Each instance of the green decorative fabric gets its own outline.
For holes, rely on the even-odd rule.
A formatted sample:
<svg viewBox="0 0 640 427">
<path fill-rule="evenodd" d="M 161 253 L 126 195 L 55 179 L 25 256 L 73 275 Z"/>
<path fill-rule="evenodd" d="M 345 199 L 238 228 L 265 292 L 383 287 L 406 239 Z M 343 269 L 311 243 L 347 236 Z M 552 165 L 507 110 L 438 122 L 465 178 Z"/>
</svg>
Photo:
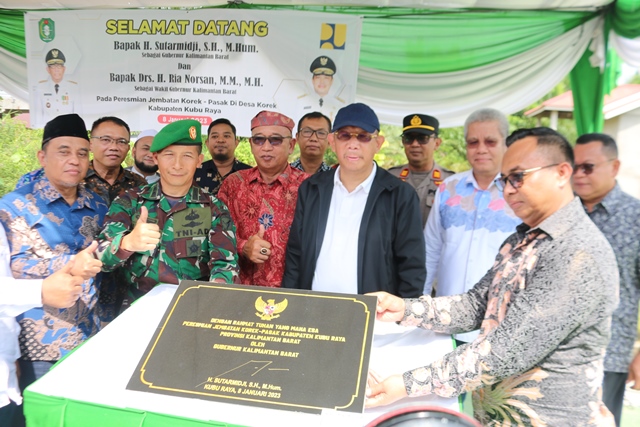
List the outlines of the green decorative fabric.
<svg viewBox="0 0 640 427">
<path fill-rule="evenodd" d="M 10 52 L 22 57 L 26 57 L 26 50 L 24 26 L 24 12 L 19 10 L 8 10 L 0 9 L 0 46 Z"/>
<path fill-rule="evenodd" d="M 243 427 L 239 425 L 215 422 L 210 422 L 178 417 L 126 408 L 118 408 L 61 398 L 48 396 L 32 392 L 27 389 L 24 393 L 24 401 L 27 424 L 31 427 L 84 427 L 88 425 L 95 427 L 210 427 Z"/>
<path fill-rule="evenodd" d="M 623 37 L 632 39 L 635 38 L 640 37 L 640 0 L 616 0 L 611 13 L 611 24 L 614 31 Z"/>
</svg>

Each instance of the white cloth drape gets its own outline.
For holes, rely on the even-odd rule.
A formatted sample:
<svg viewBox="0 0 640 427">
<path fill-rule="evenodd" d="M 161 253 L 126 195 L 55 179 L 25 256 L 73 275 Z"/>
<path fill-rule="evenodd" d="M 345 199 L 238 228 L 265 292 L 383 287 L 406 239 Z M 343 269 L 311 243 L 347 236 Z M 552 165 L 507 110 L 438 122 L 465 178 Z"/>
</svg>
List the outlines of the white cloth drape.
<svg viewBox="0 0 640 427">
<path fill-rule="evenodd" d="M 519 111 L 542 97 L 569 73 L 586 49 L 595 31 L 601 23 L 601 18 L 596 18 L 544 44 L 516 56 L 492 64 L 457 72 L 433 74 L 402 74 L 364 68 L 359 69 L 357 95 L 358 101 L 366 103 L 376 111 L 381 121 L 398 125 L 407 112 L 436 113 L 442 127 L 460 126 L 472 111 L 485 107 L 495 108 L 507 114 Z"/>
<path fill-rule="evenodd" d="M 618 35 L 613 30 L 610 34 L 610 42 L 612 46 L 623 61 L 630 66 L 640 70 L 640 37 L 633 39 L 628 39 Z"/>
</svg>

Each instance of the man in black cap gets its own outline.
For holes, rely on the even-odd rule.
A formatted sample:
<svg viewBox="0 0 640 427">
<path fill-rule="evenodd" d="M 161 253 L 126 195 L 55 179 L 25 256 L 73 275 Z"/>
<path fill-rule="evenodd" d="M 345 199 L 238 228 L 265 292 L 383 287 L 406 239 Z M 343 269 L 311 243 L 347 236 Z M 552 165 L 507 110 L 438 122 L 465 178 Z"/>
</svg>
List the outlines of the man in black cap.
<svg viewBox="0 0 640 427">
<path fill-rule="evenodd" d="M 62 51 L 56 48 L 49 50 L 45 58 L 46 68 L 49 78 L 39 81 L 36 89 L 37 97 L 40 103 L 40 110 L 37 116 L 36 125 L 42 125 L 50 119 L 59 115 L 73 113 L 80 113 L 79 109 L 77 90 L 77 82 L 64 79 L 65 67 L 66 58 Z"/>
<path fill-rule="evenodd" d="M 405 117 L 403 121 L 403 132 L 401 137 L 408 163 L 390 168 L 389 172 L 408 183 L 415 188 L 419 198 L 423 227 L 425 225 L 435 198 L 436 191 L 445 178 L 450 177 L 453 173 L 434 162 L 434 153 L 443 141 L 438 137 L 439 123 L 435 117 L 419 114 L 412 114 Z"/>
<path fill-rule="evenodd" d="M 298 96 L 298 114 L 300 117 L 308 112 L 319 111 L 323 113 L 333 120 L 337 111 L 346 104 L 344 100 L 339 97 L 338 90 L 331 91 L 336 71 L 336 66 L 333 60 L 327 56 L 318 56 L 311 64 L 309 69 L 312 74 L 312 80 L 311 80 L 313 91 L 309 90 Z"/>
<path fill-rule="evenodd" d="M 339 110 L 333 125 L 333 133 L 329 134 L 329 144 L 336 154 L 340 165 L 336 169 L 313 175 L 301 184 L 286 251 L 286 262 L 282 287 L 342 293 L 359 294 L 381 290 L 400 296 L 415 297 L 421 295 L 426 276 L 424 239 L 417 195 L 413 188 L 377 166 L 373 159 L 384 143 L 384 136 L 379 134 L 379 121 L 373 110 L 365 104 L 355 103 Z"/>
<path fill-rule="evenodd" d="M 53 364 L 99 330 L 104 319 L 100 319 L 97 304 L 99 273 L 102 263 L 94 258 L 93 254 L 98 246 L 94 239 L 100 231 L 107 208 L 102 198 L 85 188 L 82 182 L 89 166 L 89 140 L 84 122 L 76 113 L 57 117 L 46 124 L 43 135 L 42 148 L 37 155 L 45 172 L 41 179 L 27 184 L 0 199 L 0 223 L 5 230 L 11 253 L 10 268 L 15 279 L 44 279 L 57 271 L 75 254 L 71 275 L 83 277 L 82 291 L 77 301 L 68 308 L 57 308 L 52 304 L 33 308 L 17 317 L 21 328 L 19 339 L 21 353 L 20 364 L 20 389 L 24 388 L 47 372 Z"/>
</svg>

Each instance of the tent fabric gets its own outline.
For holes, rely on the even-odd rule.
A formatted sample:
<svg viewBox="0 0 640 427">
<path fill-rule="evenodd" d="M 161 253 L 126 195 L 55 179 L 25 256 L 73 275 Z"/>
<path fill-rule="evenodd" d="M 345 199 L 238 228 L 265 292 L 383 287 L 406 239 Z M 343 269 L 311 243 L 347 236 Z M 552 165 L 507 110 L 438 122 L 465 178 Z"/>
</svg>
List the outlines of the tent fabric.
<svg viewBox="0 0 640 427">
<path fill-rule="evenodd" d="M 640 0 L 617 0 L 613 5 L 611 0 L 584 1 L 528 0 L 507 4 L 495 0 L 375 1 L 334 1 L 332 6 L 322 6 L 316 1 L 255 1 L 250 4 L 234 4 L 213 0 L 205 1 L 182 1 L 179 6 L 224 7 L 259 9 L 279 9 L 358 14 L 364 16 L 357 95 L 358 100 L 370 103 L 380 114 L 382 121 L 397 124 L 409 108 L 416 111 L 436 111 L 444 127 L 459 125 L 473 109 L 489 105 L 510 113 L 520 110 L 541 97 L 568 73 L 577 62 L 578 66 L 574 73 L 595 76 L 606 68 L 603 61 L 586 50 L 590 40 L 598 30 L 602 33 L 603 14 L 615 35 L 610 45 L 620 48 L 620 57 L 632 65 L 640 60 L 636 42 L 628 38 L 640 33 Z M 0 84 L 11 94 L 21 99 L 27 99 L 23 10 L 0 10 Z M 78 0 L 42 1 L 0 0 L 0 8 L 87 8 Z M 91 8 L 155 7 L 173 5 L 173 0 L 149 0 L 127 1 L 114 0 L 108 5 L 91 4 Z M 597 98 L 605 89 L 587 85 L 603 85 L 611 79 L 584 77 L 586 93 Z M 582 122 L 600 119 L 589 112 Z M 580 106 L 588 102 L 576 102 L 576 116 L 581 115 Z M 608 38 L 601 37 L 600 45 L 608 46 Z"/>
<path fill-rule="evenodd" d="M 394 7 L 460 9 L 466 8 L 487 9 L 511 9 L 532 10 L 536 9 L 553 10 L 592 10 L 610 4 L 614 0 L 521 0 L 507 2 L 503 0 L 359 0 L 332 0 L 331 5 L 346 6 Z M 42 10 L 49 9 L 114 9 L 137 8 L 180 7 L 189 8 L 226 5 L 230 1 L 226 0 L 114 0 L 107 1 L 67 0 L 0 0 L 0 9 Z M 256 5 L 306 5 L 323 6 L 326 2 L 315 0 L 251 0 L 247 2 Z"/>
</svg>

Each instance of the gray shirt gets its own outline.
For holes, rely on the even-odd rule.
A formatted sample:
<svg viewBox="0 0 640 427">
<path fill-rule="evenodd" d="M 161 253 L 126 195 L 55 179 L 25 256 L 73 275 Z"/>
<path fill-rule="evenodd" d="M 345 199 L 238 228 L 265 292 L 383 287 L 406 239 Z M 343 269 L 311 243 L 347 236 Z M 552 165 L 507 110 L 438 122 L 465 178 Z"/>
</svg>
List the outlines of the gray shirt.
<svg viewBox="0 0 640 427">
<path fill-rule="evenodd" d="M 619 273 L 620 283 L 619 291 L 620 303 L 612 318 L 612 332 L 611 341 L 607 349 L 604 366 L 606 371 L 626 373 L 632 357 L 632 353 L 637 331 L 638 307 L 640 299 L 640 200 L 624 193 L 617 184 L 605 197 L 588 215 L 608 240 L 616 256 Z"/>
<path fill-rule="evenodd" d="M 614 426 L 614 420 L 601 401 L 599 395 L 602 380 L 604 355 L 610 336 L 611 316 L 618 302 L 618 275 L 614 254 L 606 239 L 584 212 L 579 199 L 575 199 L 532 229 L 523 223 L 503 244 L 491 269 L 470 291 L 461 295 L 433 298 L 427 296 L 406 300 L 404 325 L 416 325 L 442 333 L 459 333 L 481 328 L 480 336 L 429 365 L 404 373 L 405 386 L 409 395 L 433 394 L 448 397 L 472 390 L 475 417 L 485 425 L 562 426 Z"/>
</svg>

